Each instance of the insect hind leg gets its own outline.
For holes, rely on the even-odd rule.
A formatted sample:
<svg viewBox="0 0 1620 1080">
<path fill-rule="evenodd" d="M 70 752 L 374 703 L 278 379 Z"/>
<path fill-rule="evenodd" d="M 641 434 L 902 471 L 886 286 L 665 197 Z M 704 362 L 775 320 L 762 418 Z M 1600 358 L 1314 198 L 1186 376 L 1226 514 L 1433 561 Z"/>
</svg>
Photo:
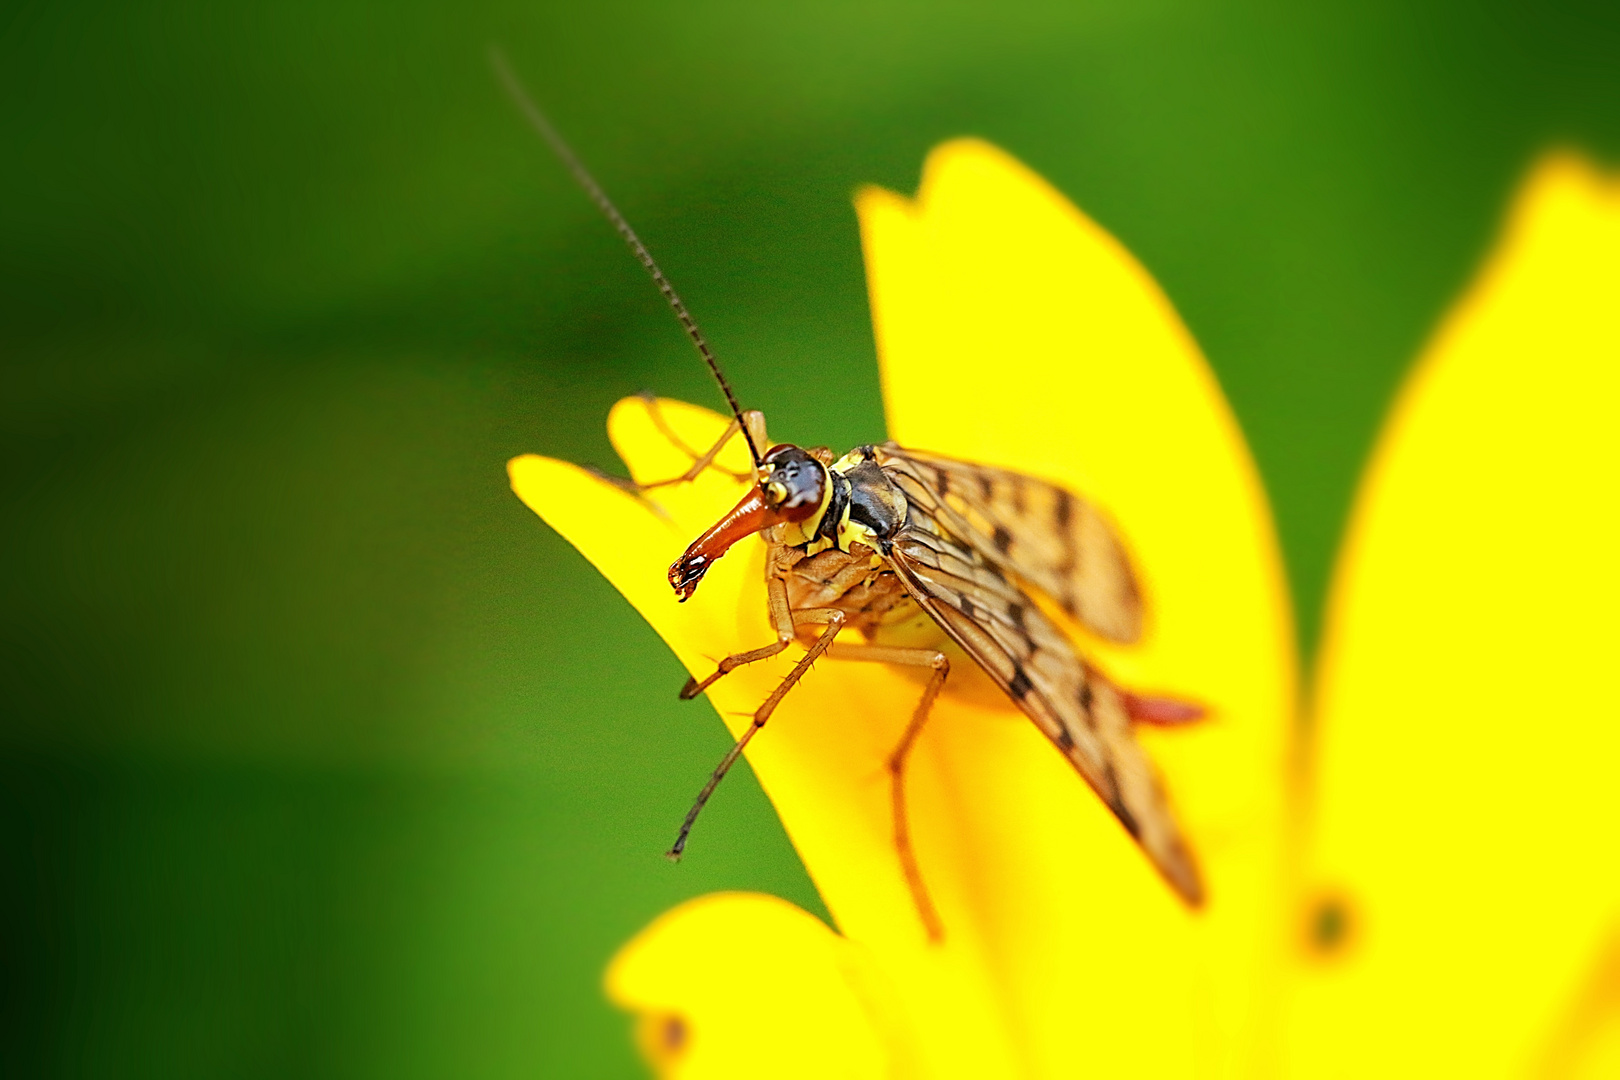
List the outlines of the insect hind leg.
<svg viewBox="0 0 1620 1080">
<path fill-rule="evenodd" d="M 840 645 L 829 655 L 837 659 L 931 668 L 933 673 L 899 742 L 891 752 L 887 764 L 891 779 L 891 806 L 894 841 L 901 867 L 920 919 L 931 942 L 938 943 L 943 940 L 944 928 L 922 875 L 912 842 L 905 793 L 905 772 L 909 757 L 949 674 L 949 659 L 942 653 L 933 649 L 875 645 Z"/>
</svg>

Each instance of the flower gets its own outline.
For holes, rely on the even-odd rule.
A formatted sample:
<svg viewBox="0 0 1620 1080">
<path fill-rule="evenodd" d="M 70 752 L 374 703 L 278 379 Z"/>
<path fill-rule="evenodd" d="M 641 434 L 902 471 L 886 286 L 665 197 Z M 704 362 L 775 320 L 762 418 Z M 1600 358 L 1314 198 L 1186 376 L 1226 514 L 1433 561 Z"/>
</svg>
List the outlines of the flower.
<svg viewBox="0 0 1620 1080">
<path fill-rule="evenodd" d="M 1291 628 L 1273 534 L 1257 474 L 1213 377 L 1158 287 L 1122 247 L 1031 172 L 990 146 L 964 140 L 932 153 L 916 203 L 871 188 L 860 195 L 890 434 L 902 443 L 1051 478 L 1093 497 L 1114 515 L 1141 571 L 1151 619 L 1142 643 L 1123 649 L 1088 639 L 1085 650 L 1124 686 L 1197 698 L 1212 714 L 1193 728 L 1144 733 L 1202 862 L 1211 901 L 1195 914 L 1170 893 L 1121 827 L 1044 738 L 969 662 L 958 662 L 909 768 L 909 804 L 921 867 L 947 929 L 943 946 L 928 943 L 895 856 L 885 762 L 923 687 L 918 674 L 871 664 L 826 662 L 805 679 L 749 749 L 749 758 L 848 945 L 822 952 L 817 986 L 833 960 L 862 975 L 841 980 L 876 1023 L 889 1062 L 910 1062 L 918 1075 L 1006 1076 L 1061 1071 L 1084 1037 L 1086 1059 L 1103 1070 L 1147 1060 L 1167 1070 L 1227 1068 L 1251 1055 L 1280 954 L 1282 783 L 1293 698 Z M 523 457 L 510 467 L 516 492 L 599 567 L 696 673 L 708 674 L 714 658 L 769 642 L 758 541 L 720 561 L 691 602 L 678 605 L 663 574 L 685 545 L 737 501 L 738 485 L 717 472 L 652 496 L 663 513 L 563 462 Z M 695 977 L 680 954 L 698 925 L 725 927 L 708 949 L 771 956 L 784 915 L 776 901 L 728 896 L 675 912 L 614 965 L 611 990 L 637 1011 L 686 1017 L 679 1056 L 691 1076 L 716 1048 L 724 995 L 701 1001 L 685 991 Z M 609 433 L 638 481 L 680 473 L 690 460 L 657 431 L 639 401 L 614 409 Z M 735 735 L 792 661 L 787 656 L 728 675 L 709 694 Z M 799 1044 L 760 1043 L 736 1051 L 754 1074 L 827 1073 L 805 1064 Z M 691 446 L 709 445 L 724 422 L 710 413 L 666 402 L 669 419 Z M 770 1007 L 819 1015 L 808 995 L 794 991 Z M 845 1044 L 827 1030 L 804 1042 L 825 1053 Z M 1166 1026 L 1201 1033 L 1195 1041 L 1162 1038 Z M 758 975 L 788 970 L 786 953 Z M 974 309 L 997 313 L 994 321 L 962 317 Z M 746 467 L 741 446 L 732 446 L 731 466 Z"/>
<path fill-rule="evenodd" d="M 1332 587 L 1314 708 L 1313 823 L 1303 857 L 1307 897 L 1339 897 L 1346 947 L 1300 966 L 1287 1033 L 1293 1074 L 1359 1076 L 1401 1071 L 1421 1075 L 1620 1075 L 1620 705 L 1611 676 L 1620 647 L 1620 497 L 1620 184 L 1568 153 L 1543 160 L 1523 185 L 1496 250 L 1424 352 L 1397 401 L 1364 477 Z"/>
<path fill-rule="evenodd" d="M 1602 774 L 1620 759 L 1595 651 L 1616 641 L 1599 616 L 1617 609 L 1612 547 L 1616 386 L 1617 198 L 1568 158 L 1535 174 L 1505 250 L 1429 350 L 1369 473 L 1336 584 L 1318 694 L 1310 800 L 1292 772 L 1294 665 L 1289 606 L 1263 491 L 1235 421 L 1196 346 L 1149 275 L 1116 241 L 1027 169 L 985 143 L 958 140 L 932 152 L 915 201 L 872 188 L 858 197 L 890 435 L 898 442 L 1061 481 L 1109 508 L 1141 574 L 1150 620 L 1141 643 L 1121 648 L 1074 631 L 1083 651 L 1123 686 L 1205 702 L 1210 716 L 1192 728 L 1142 731 L 1202 865 L 1210 901 L 1196 913 L 1174 898 L 1114 819 L 1038 732 L 970 663 L 959 662 L 912 759 L 907 789 L 918 858 L 947 930 L 942 945 L 927 941 L 892 845 L 886 760 L 923 686 L 917 672 L 829 659 L 804 678 L 747 752 L 839 930 L 778 899 L 745 893 L 702 897 L 667 912 L 622 950 L 606 976 L 611 997 L 636 1013 L 643 1052 L 668 1076 L 1059 1076 L 1076 1074 L 1316 1075 L 1468 1060 L 1477 1074 L 1507 1054 L 1569 1068 L 1602 1052 L 1620 967 L 1590 966 L 1620 907 L 1611 837 L 1620 813 Z M 733 548 L 687 605 L 677 604 L 663 574 L 676 555 L 738 499 L 739 483 L 716 471 L 639 499 L 569 464 L 527 455 L 509 465 L 515 491 L 598 567 L 700 677 L 718 657 L 769 642 L 758 540 Z M 609 434 L 638 482 L 678 475 L 690 462 L 633 398 L 614 407 Z M 792 662 L 794 650 L 725 677 L 708 694 L 734 736 Z M 725 420 L 695 406 L 663 402 L 664 416 L 689 446 L 711 444 Z M 1551 609 L 1531 574 L 1578 574 Z M 1532 381 L 1515 361 L 1523 349 L 1556 352 Z M 1536 929 L 1507 943 L 1489 929 L 1511 921 Z M 1472 1045 L 1463 1034 L 1478 1015 L 1494 1026 Z M 743 472 L 749 461 L 735 442 L 721 463 Z M 1524 707 L 1491 709 L 1510 687 Z M 1509 771 L 1515 752 L 1538 769 Z M 1537 716 L 1533 701 L 1570 706 Z"/>
</svg>

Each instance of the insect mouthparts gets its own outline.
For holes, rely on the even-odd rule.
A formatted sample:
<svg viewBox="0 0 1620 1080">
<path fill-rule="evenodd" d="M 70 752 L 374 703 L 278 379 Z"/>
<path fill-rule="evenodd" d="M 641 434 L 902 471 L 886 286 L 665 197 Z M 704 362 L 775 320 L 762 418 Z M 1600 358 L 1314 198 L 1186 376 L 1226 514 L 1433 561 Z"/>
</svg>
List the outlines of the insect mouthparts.
<svg viewBox="0 0 1620 1080">
<path fill-rule="evenodd" d="M 668 578 L 679 602 L 684 602 L 694 594 L 699 583 L 711 565 L 712 559 L 701 553 L 687 553 L 676 561 L 669 569 Z"/>
<path fill-rule="evenodd" d="M 721 557 L 737 542 L 778 522 L 780 517 L 767 505 L 762 489 L 755 485 L 731 511 L 690 545 L 670 568 L 668 578 L 680 601 L 686 601 L 695 591 L 698 584 L 715 561 Z"/>
</svg>

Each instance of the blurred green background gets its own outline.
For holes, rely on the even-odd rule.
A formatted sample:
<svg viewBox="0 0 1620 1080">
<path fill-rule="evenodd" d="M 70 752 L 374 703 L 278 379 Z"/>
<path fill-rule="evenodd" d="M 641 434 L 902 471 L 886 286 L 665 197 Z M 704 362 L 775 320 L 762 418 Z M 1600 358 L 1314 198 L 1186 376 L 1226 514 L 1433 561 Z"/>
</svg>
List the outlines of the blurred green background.
<svg viewBox="0 0 1620 1080">
<path fill-rule="evenodd" d="M 982 134 L 1024 159 L 1120 236 L 1160 278 L 1209 355 L 1246 429 L 1272 493 L 1308 650 L 1351 487 L 1395 383 L 1488 244 L 1506 196 L 1537 149 L 1560 142 L 1620 155 L 1620 8 L 1446 3 L 996 5 L 842 3 L 795 11 L 754 4 L 14 3 L 0 17 L 0 347 L 4 355 L 0 847 L 4 996 L 0 1074 L 21 1077 L 475 1077 L 640 1075 L 623 1019 L 602 1001 L 599 972 L 617 944 L 678 900 L 716 889 L 765 889 L 822 910 L 752 777 L 729 780 L 683 865 L 659 856 L 726 738 L 707 706 L 674 700 L 683 673 L 629 606 L 507 491 L 504 460 L 525 450 L 616 466 L 601 426 L 612 401 L 644 388 L 717 406 L 718 397 L 644 275 L 495 86 L 484 46 L 498 40 L 685 291 L 741 392 L 782 437 L 844 446 L 884 435 L 851 190 L 869 180 L 910 192 L 926 149 L 953 134 Z"/>
</svg>

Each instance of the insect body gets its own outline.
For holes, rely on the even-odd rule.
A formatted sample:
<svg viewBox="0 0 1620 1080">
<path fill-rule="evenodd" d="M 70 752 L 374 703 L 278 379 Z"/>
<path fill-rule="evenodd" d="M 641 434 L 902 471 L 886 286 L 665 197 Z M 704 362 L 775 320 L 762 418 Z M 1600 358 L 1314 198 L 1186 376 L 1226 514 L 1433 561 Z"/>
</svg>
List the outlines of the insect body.
<svg viewBox="0 0 1620 1080">
<path fill-rule="evenodd" d="M 769 444 L 762 413 L 741 410 L 702 334 L 640 240 L 496 55 L 494 65 L 513 97 L 646 267 L 722 388 L 735 419 L 718 441 L 681 476 L 634 488 L 638 492 L 698 477 L 733 437 L 742 436 L 755 466 L 753 482 L 737 505 L 690 545 L 669 570 L 669 581 L 681 601 L 693 595 L 709 568 L 735 544 L 756 533 L 765 540 L 767 602 L 776 640 L 723 659 L 707 678 L 689 680 L 680 696 L 692 699 L 730 672 L 803 643 L 806 653 L 754 714 L 753 723 L 723 758 L 689 812 L 668 855 L 678 859 L 700 810 L 743 749 L 816 660 L 824 656 L 926 668 L 932 673 L 890 763 L 896 850 L 921 917 L 932 939 L 944 932 L 911 848 L 904 785 L 906 760 L 949 673 L 949 660 L 940 649 L 894 639 L 892 631 L 907 624 L 930 621 L 991 678 L 1073 764 L 1179 895 L 1195 906 L 1204 898 L 1197 870 L 1146 755 L 1134 737 L 1133 721 L 1180 722 L 1202 714 L 1195 706 L 1138 697 L 1115 686 L 1083 659 L 1035 598 L 1042 597 L 1105 639 L 1128 644 L 1140 637 L 1142 618 L 1141 594 L 1122 546 L 1102 512 L 1076 494 L 1036 478 L 885 444 L 858 447 L 839 459 L 826 449 Z M 647 399 L 656 425 L 675 438 Z"/>
<path fill-rule="evenodd" d="M 724 659 L 707 680 L 690 680 L 682 696 L 692 697 L 735 668 L 777 654 L 798 639 L 810 646 L 805 656 L 756 714 L 754 723 L 713 776 L 682 828 L 672 854 L 679 855 L 692 823 L 720 777 L 798 678 L 843 632 L 858 631 L 867 643 L 833 650 L 839 658 L 931 667 L 934 673 L 891 760 L 896 846 L 923 920 L 936 937 L 940 929 L 910 846 L 904 799 L 904 762 L 949 672 L 948 660 L 936 649 L 884 643 L 886 629 L 924 614 L 982 668 L 1066 756 L 1182 896 L 1195 905 L 1203 898 L 1197 869 L 1132 728 L 1132 720 L 1179 721 L 1196 717 L 1197 710 L 1122 692 L 1083 660 L 1030 594 L 1038 590 L 1103 637 L 1128 643 L 1141 633 L 1140 593 L 1122 547 L 1097 509 L 1061 487 L 1022 475 L 888 445 L 859 447 L 835 462 L 830 451 L 778 444 L 763 455 L 758 482 L 722 520 L 696 540 L 668 571 L 680 599 L 691 596 L 709 566 L 733 544 L 757 531 L 767 542 L 767 591 L 777 643 Z M 746 413 L 763 436 L 763 419 Z"/>
</svg>

